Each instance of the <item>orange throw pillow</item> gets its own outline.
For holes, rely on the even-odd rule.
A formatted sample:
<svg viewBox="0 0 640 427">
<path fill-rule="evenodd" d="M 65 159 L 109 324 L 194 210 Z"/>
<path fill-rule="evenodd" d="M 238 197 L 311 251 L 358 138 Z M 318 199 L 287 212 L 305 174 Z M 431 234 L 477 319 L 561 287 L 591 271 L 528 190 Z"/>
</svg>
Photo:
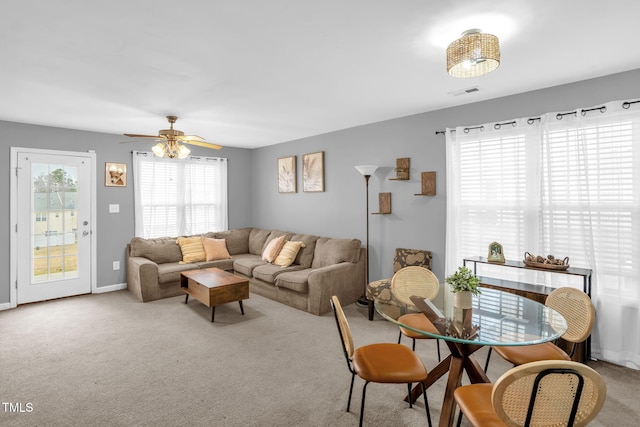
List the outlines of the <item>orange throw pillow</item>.
<svg viewBox="0 0 640 427">
<path fill-rule="evenodd" d="M 274 261 L 280 252 L 283 247 L 285 243 L 285 235 L 272 239 L 267 245 L 264 250 L 262 254 L 262 260 L 266 261 L 270 263 Z"/>
<path fill-rule="evenodd" d="M 217 260 L 230 259 L 231 257 L 226 246 L 226 239 L 204 238 L 203 236 L 202 241 L 206 257 L 205 261 L 212 261 Z"/>
</svg>

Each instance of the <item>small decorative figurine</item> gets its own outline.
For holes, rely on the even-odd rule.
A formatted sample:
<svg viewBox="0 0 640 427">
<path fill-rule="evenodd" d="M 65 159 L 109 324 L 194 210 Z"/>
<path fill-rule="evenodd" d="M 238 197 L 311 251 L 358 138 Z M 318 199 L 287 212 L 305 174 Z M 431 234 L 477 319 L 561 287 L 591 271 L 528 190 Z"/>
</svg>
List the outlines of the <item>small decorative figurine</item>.
<svg viewBox="0 0 640 427">
<path fill-rule="evenodd" d="M 500 263 L 504 263 L 505 261 L 502 245 L 494 241 L 489 245 L 488 256 L 487 258 L 489 262 Z"/>
</svg>

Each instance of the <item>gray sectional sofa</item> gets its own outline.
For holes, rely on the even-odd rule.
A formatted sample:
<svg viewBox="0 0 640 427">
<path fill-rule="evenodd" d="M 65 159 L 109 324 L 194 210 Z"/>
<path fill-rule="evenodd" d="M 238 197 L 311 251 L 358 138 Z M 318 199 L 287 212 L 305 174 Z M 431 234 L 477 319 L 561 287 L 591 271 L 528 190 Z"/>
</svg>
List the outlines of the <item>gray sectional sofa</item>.
<svg viewBox="0 0 640 427">
<path fill-rule="evenodd" d="M 336 294 L 344 306 L 355 302 L 362 294 L 365 280 L 366 250 L 362 248 L 360 240 L 321 237 L 312 235 L 247 227 L 221 232 L 205 233 L 204 237 L 224 239 L 231 258 L 212 261 L 202 261 L 188 264 L 182 263 L 182 252 L 174 237 L 147 239 L 135 237 L 127 246 L 127 275 L 128 289 L 142 302 L 184 294 L 180 288 L 180 272 L 189 270 L 216 267 L 250 279 L 250 291 L 319 316 L 330 311 L 330 297 Z M 305 244 L 289 267 L 283 267 L 266 262 L 262 258 L 263 251 L 270 241 L 283 235 L 289 241 L 301 241 Z"/>
</svg>

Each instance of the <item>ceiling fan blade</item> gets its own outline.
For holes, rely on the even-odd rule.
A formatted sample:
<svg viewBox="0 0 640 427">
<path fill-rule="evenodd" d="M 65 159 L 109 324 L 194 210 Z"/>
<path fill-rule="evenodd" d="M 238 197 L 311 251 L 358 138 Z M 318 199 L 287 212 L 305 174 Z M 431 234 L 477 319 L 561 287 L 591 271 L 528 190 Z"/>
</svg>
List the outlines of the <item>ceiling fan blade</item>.
<svg viewBox="0 0 640 427">
<path fill-rule="evenodd" d="M 159 135 L 149 135 L 135 134 L 131 134 L 125 133 L 124 135 L 129 137 L 138 138 L 147 138 L 158 139 L 162 139 L 163 137 Z"/>
<path fill-rule="evenodd" d="M 175 138 L 181 141 L 190 141 L 194 140 L 196 141 L 200 141 L 204 142 L 204 138 L 201 137 L 197 135 L 180 135 Z"/>
<path fill-rule="evenodd" d="M 149 138 L 136 138 L 138 139 L 134 139 L 122 141 L 119 142 L 120 144 L 125 143 L 129 143 L 144 142 L 148 142 Z M 154 141 L 162 142 L 166 141 L 166 139 L 159 137 L 155 137 Z"/>
<path fill-rule="evenodd" d="M 222 148 L 222 146 L 215 144 L 203 141 L 199 141 L 189 140 L 187 141 L 182 141 L 183 143 L 191 145 L 199 146 L 207 148 L 214 149 L 218 150 Z"/>
</svg>

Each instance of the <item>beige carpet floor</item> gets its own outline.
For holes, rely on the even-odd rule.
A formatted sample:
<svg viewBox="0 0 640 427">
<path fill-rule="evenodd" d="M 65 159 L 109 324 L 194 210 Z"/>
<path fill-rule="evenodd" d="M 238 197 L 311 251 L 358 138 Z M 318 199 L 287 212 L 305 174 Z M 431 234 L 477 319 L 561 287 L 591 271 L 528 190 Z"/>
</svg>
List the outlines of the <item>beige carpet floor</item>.
<svg viewBox="0 0 640 427">
<path fill-rule="evenodd" d="M 184 297 L 178 297 L 141 304 L 126 290 L 111 293 L 82 296 L 26 305 L 0 312 L 0 426 L 357 426 L 363 381 L 356 379 L 351 413 L 345 412 L 350 379 L 332 312 L 319 317 L 283 305 L 254 294 L 244 304 L 246 316 L 241 316 L 238 303 L 217 307 L 215 324 L 208 321 L 209 309 L 195 300 L 183 305 Z M 640 387 L 640 372 L 602 362 L 589 363 L 605 377 L 609 392 L 606 404 L 592 426 L 636 426 L 640 415 L 636 392 Z M 371 384 L 367 390 L 365 424 L 372 426 L 404 426 L 427 425 L 422 399 L 411 410 L 403 400 L 406 386 Z M 372 322 L 367 320 L 366 308 L 353 305 L 344 307 L 358 346 L 374 342 L 394 342 L 397 338 L 397 327 L 378 317 Z M 445 382 L 443 378 L 427 391 L 434 424 L 438 421 Z M 428 368 L 436 365 L 435 341 L 418 342 L 417 350 Z M 510 366 L 494 355 L 488 374 L 494 380 Z"/>
</svg>

